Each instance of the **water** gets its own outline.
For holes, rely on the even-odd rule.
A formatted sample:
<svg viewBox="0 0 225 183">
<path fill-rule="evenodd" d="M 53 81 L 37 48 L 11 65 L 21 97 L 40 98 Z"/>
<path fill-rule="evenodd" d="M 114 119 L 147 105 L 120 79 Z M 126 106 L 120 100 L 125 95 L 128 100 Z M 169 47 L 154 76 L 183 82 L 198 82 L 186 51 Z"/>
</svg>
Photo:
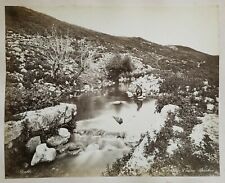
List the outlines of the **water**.
<svg viewBox="0 0 225 183">
<path fill-rule="evenodd" d="M 134 101 L 133 99 L 129 99 L 125 93 L 117 91 L 119 92 L 104 96 L 91 96 L 85 95 L 78 98 L 70 99 L 68 102 L 76 104 L 78 109 L 77 118 L 77 132 L 72 135 L 71 141 L 81 144 L 85 149 L 77 156 L 66 156 L 58 157 L 54 162 L 43 164 L 30 168 L 26 171 L 22 171 L 23 176 L 32 177 L 66 176 L 101 176 L 103 171 L 106 169 L 107 164 L 111 165 L 116 159 L 121 157 L 131 149 L 132 145 L 136 143 L 140 138 L 141 134 L 142 134 L 149 130 L 151 136 L 154 136 L 154 131 L 159 131 L 165 121 L 160 114 L 155 113 L 155 99 L 150 99 L 146 100 L 142 103 L 141 101 Z M 123 122 L 120 124 L 113 118 L 121 118 Z"/>
<path fill-rule="evenodd" d="M 149 99 L 143 102 L 142 106 L 133 101 L 128 99 L 126 101 L 123 97 L 113 96 L 108 97 L 104 97 L 98 98 L 92 103 L 89 104 L 88 111 L 87 115 L 92 117 L 88 119 L 82 119 L 77 122 L 77 127 L 78 131 L 84 129 L 88 130 L 93 129 L 98 129 L 103 130 L 109 132 L 124 132 L 127 140 L 134 141 L 138 140 L 140 138 L 140 134 L 145 133 L 149 129 L 153 129 L 151 128 L 157 129 L 161 124 L 161 120 L 162 120 L 160 115 L 155 113 L 155 99 Z M 113 117 L 118 117 L 123 119 L 123 123 L 119 124 Z M 82 112 L 86 112 L 85 106 Z M 100 108 L 98 105 L 100 102 Z"/>
</svg>

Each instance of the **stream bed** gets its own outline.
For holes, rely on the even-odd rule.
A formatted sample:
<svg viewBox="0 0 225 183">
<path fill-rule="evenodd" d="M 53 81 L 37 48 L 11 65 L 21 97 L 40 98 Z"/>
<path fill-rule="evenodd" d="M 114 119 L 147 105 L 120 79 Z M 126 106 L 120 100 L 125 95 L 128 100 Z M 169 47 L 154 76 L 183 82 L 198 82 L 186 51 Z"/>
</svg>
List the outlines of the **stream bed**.
<svg viewBox="0 0 225 183">
<path fill-rule="evenodd" d="M 46 163 L 42 163 L 24 170 L 20 171 L 19 176 L 26 177 L 43 177 L 66 176 L 101 176 L 106 169 L 107 165 L 111 165 L 114 161 L 130 151 L 133 146 L 137 144 L 142 134 L 143 134 L 149 131 L 150 136 L 154 136 L 155 132 L 159 131 L 164 123 L 165 118 L 160 114 L 155 112 L 155 99 L 147 99 L 143 101 L 136 101 L 127 97 L 126 93 L 122 92 L 117 92 L 117 94 L 99 96 L 89 95 L 84 95 L 78 98 L 73 98 L 65 102 L 70 103 L 75 103 L 78 109 L 76 122 L 77 126 L 70 139 L 71 142 L 75 142 L 80 144 L 85 148 L 77 156 L 59 155 L 54 162 Z M 116 119 L 123 120 L 120 124 Z"/>
</svg>

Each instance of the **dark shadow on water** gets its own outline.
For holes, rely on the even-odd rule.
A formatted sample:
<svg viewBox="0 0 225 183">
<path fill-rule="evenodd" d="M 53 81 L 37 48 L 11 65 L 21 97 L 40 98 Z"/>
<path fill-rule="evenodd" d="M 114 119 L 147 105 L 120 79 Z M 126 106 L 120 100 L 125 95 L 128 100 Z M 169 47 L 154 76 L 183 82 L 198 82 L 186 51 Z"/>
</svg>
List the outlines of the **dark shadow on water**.
<svg viewBox="0 0 225 183">
<path fill-rule="evenodd" d="M 93 118 L 99 115 L 105 108 L 108 103 L 116 101 L 122 101 L 131 102 L 126 93 L 117 89 L 113 88 L 115 87 L 112 87 L 108 88 L 106 93 L 105 95 L 85 94 L 81 95 L 81 96 L 68 99 L 64 102 L 68 103 L 72 103 L 77 105 L 77 111 L 76 120 L 80 120 Z M 114 105 L 115 110 L 118 114 L 120 112 L 123 105 L 124 104 L 120 104 L 118 105 Z"/>
<path fill-rule="evenodd" d="M 137 111 L 138 111 L 142 108 L 143 102 L 144 101 L 139 100 L 136 98 L 134 98 L 134 101 L 137 105 Z"/>
</svg>

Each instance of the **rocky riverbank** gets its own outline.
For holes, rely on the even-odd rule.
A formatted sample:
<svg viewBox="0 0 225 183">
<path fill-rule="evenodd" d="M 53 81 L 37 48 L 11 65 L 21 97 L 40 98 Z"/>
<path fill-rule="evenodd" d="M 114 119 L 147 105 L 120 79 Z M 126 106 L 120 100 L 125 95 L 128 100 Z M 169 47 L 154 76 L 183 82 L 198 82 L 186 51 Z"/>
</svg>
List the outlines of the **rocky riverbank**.
<svg viewBox="0 0 225 183">
<path fill-rule="evenodd" d="M 71 135 L 69 131 L 73 131 L 75 127 L 75 123 L 74 119 L 77 112 L 77 108 L 76 105 L 72 104 L 61 103 L 61 104 L 55 106 L 42 109 L 34 111 L 28 111 L 24 113 L 17 114 L 14 118 L 19 120 L 17 121 L 7 121 L 5 124 L 5 144 L 6 168 L 6 172 L 11 170 L 13 164 L 17 166 L 22 162 L 26 166 L 33 166 L 40 162 L 46 162 L 53 161 L 56 157 L 59 152 L 67 150 L 77 150 L 77 146 L 73 144 L 68 144 Z M 23 161 L 26 155 L 29 157 L 24 163 Z M 31 162 L 26 162 L 29 158 Z M 18 157 L 15 161 L 14 157 Z M 67 143 L 66 147 L 63 146 Z M 74 154 L 74 152 L 70 152 Z"/>
</svg>

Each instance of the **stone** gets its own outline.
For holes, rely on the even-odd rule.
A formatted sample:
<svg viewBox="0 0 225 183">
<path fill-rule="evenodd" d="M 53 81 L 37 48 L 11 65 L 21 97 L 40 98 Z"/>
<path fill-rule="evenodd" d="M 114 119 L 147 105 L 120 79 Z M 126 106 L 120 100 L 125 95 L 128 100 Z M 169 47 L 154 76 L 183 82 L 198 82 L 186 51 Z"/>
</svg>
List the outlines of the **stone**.
<svg viewBox="0 0 225 183">
<path fill-rule="evenodd" d="M 62 145 L 58 146 L 56 150 L 61 154 L 61 153 L 65 153 L 66 151 L 66 153 L 74 151 L 83 150 L 83 146 L 79 144 L 77 144 L 73 142 L 69 142 L 69 143 Z"/>
<path fill-rule="evenodd" d="M 71 104 L 61 103 L 60 104 L 52 107 L 49 107 L 42 109 L 34 111 L 29 111 L 25 113 L 21 113 L 21 115 L 26 115 L 24 119 L 26 121 L 28 129 L 32 132 L 35 132 L 43 129 L 45 130 L 49 130 L 50 128 L 58 126 L 62 124 L 70 122 L 77 112 L 77 109 L 75 104 Z"/>
<path fill-rule="evenodd" d="M 53 86 L 50 86 L 49 89 L 49 91 L 53 92 L 57 89 Z"/>
<path fill-rule="evenodd" d="M 58 128 L 58 133 L 61 137 L 66 138 L 68 138 L 69 139 L 71 134 L 70 133 L 68 130 L 69 129 L 64 128 L 60 128 L 59 130 Z"/>
<path fill-rule="evenodd" d="M 219 102 L 219 97 L 216 97 L 216 102 L 220 103 Z"/>
<path fill-rule="evenodd" d="M 200 93 L 198 91 L 194 91 L 193 94 L 195 96 L 196 96 Z"/>
<path fill-rule="evenodd" d="M 125 104 L 127 102 L 123 101 L 115 101 L 110 103 L 113 105 L 118 105 Z"/>
<path fill-rule="evenodd" d="M 36 151 L 36 147 L 41 144 L 41 141 L 40 136 L 34 136 L 36 137 L 32 137 L 26 144 L 27 145 L 25 145 L 28 152 L 33 153 Z"/>
<path fill-rule="evenodd" d="M 76 150 L 84 148 L 81 146 L 83 145 L 72 143 L 68 143 L 68 145 L 67 146 L 69 151 L 73 151 Z"/>
<path fill-rule="evenodd" d="M 208 81 L 206 79 L 203 83 L 204 85 L 208 85 Z"/>
<path fill-rule="evenodd" d="M 29 165 L 26 161 L 23 165 L 23 166 L 26 170 L 29 166 Z"/>
<path fill-rule="evenodd" d="M 168 154 L 172 155 L 174 152 L 174 151 L 178 149 L 179 140 L 174 140 L 170 139 L 167 147 L 167 150 L 166 150 Z"/>
<path fill-rule="evenodd" d="M 214 105 L 212 104 L 207 104 L 207 109 L 208 111 L 212 111 L 214 109 Z"/>
<path fill-rule="evenodd" d="M 132 98 L 133 97 L 133 93 L 129 91 L 126 92 L 129 98 Z"/>
<path fill-rule="evenodd" d="M 171 113 L 169 112 L 174 113 L 179 109 L 179 106 L 171 104 L 167 104 L 169 105 L 166 105 L 162 108 L 161 113 L 162 117 L 166 119 L 168 115 L 168 113 Z"/>
<path fill-rule="evenodd" d="M 53 127 L 55 128 L 60 125 L 70 122 L 77 113 L 77 109 L 75 104 L 71 104 L 61 103 L 60 104 L 55 106 L 33 111 L 28 111 L 24 113 L 17 114 L 16 116 L 22 116 L 23 118 L 22 120 L 14 121 L 9 121 L 5 122 L 5 144 L 7 144 L 12 141 L 16 139 L 21 135 L 24 128 L 24 125 L 26 125 L 27 129 L 28 130 L 32 133 L 36 132 L 40 130 L 48 130 Z"/>
<path fill-rule="evenodd" d="M 123 123 L 123 119 L 121 117 L 113 116 L 113 117 L 117 123 L 122 124 Z"/>
<path fill-rule="evenodd" d="M 213 103 L 214 103 L 214 99 L 213 99 L 209 97 L 205 97 L 205 98 L 204 102 L 208 103 L 206 102 Z"/>
<path fill-rule="evenodd" d="M 28 72 L 24 67 L 22 70 L 21 68 L 21 73 L 27 73 Z"/>
<path fill-rule="evenodd" d="M 173 131 L 176 132 L 182 133 L 184 131 L 182 127 L 176 126 L 174 124 L 173 129 Z"/>
<path fill-rule="evenodd" d="M 68 154 L 75 156 L 76 156 L 81 152 L 83 151 L 81 149 L 77 149 L 79 150 L 68 151 Z"/>
<path fill-rule="evenodd" d="M 33 157 L 31 162 L 31 166 L 33 166 L 41 162 L 50 162 L 54 160 L 55 160 L 56 156 L 56 150 L 53 148 L 48 148 L 46 144 L 47 143 L 42 143 L 44 144 L 41 144 L 36 147 L 36 151 Z"/>
<path fill-rule="evenodd" d="M 57 136 L 53 136 L 48 139 L 47 140 L 47 144 L 50 146 L 54 147 L 64 144 L 68 142 L 68 138 L 65 138 L 59 135 L 55 135 Z"/>
<path fill-rule="evenodd" d="M 22 83 L 18 83 L 17 87 L 21 89 L 22 87 L 23 89 L 23 84 Z"/>
<path fill-rule="evenodd" d="M 24 128 L 23 122 L 25 121 L 21 120 L 19 121 L 9 121 L 5 123 L 5 142 L 3 143 L 8 144 L 19 137 L 21 135 Z"/>
<path fill-rule="evenodd" d="M 7 146 L 8 149 L 11 149 L 13 147 L 13 143 L 11 142 L 9 142 Z"/>
<path fill-rule="evenodd" d="M 90 91 L 91 89 L 90 85 L 86 84 L 85 86 L 84 84 L 84 90 L 86 91 Z"/>
<path fill-rule="evenodd" d="M 14 50 L 17 52 L 21 52 L 22 50 L 18 47 L 14 47 Z"/>
</svg>

